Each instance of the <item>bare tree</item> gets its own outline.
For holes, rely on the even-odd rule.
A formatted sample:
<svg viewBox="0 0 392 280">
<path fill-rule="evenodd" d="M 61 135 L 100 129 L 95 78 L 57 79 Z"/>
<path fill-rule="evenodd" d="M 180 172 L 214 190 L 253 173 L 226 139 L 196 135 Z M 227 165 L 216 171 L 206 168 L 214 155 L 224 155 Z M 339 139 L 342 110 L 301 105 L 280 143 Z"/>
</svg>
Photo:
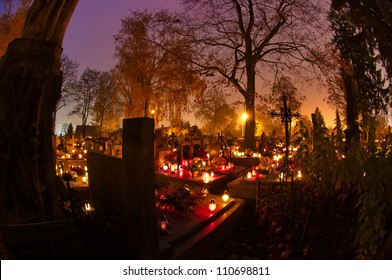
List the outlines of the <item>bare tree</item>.
<svg viewBox="0 0 392 280">
<path fill-rule="evenodd" d="M 0 57 L 4 54 L 6 50 L 9 43 L 16 38 L 21 37 L 22 32 L 23 28 L 26 18 L 27 11 L 33 0 L 20 0 L 18 1 L 6 0 L 0 3 L 3 5 L 4 13 L 0 17 Z"/>
<path fill-rule="evenodd" d="M 87 68 L 83 73 L 79 79 L 77 88 L 74 94 L 73 93 L 74 106 L 72 110 L 68 115 L 75 115 L 80 117 L 82 121 L 83 137 L 85 137 L 85 127 L 87 123 L 89 117 L 90 111 L 96 96 L 98 88 L 100 72 L 96 70 Z"/>
<path fill-rule="evenodd" d="M 321 30 L 325 30 L 327 26 L 322 8 L 315 1 L 301 0 L 270 0 L 266 1 L 252 0 L 245 1 L 233 0 L 221 0 L 217 1 L 201 0 L 185 0 L 186 10 L 189 12 L 173 25 L 184 37 L 188 45 L 195 49 L 192 61 L 208 74 L 218 74 L 226 79 L 244 98 L 246 111 L 248 115 L 245 128 L 245 147 L 253 149 L 255 144 L 255 115 L 256 75 L 267 79 L 286 71 L 298 74 L 303 70 L 309 72 L 308 63 L 320 63 L 321 51 L 319 40 L 324 38 Z"/>
<path fill-rule="evenodd" d="M 105 132 L 113 131 L 120 126 L 122 120 L 120 102 L 117 94 L 115 81 L 113 76 L 111 72 L 102 72 L 99 77 L 99 82 L 97 92 L 91 114 L 92 116 L 93 124 L 97 126 L 99 131 L 99 135 L 102 136 L 102 133 Z"/>
<path fill-rule="evenodd" d="M 62 77 L 62 81 L 61 96 L 56 105 L 56 113 L 62 108 L 68 105 L 72 100 L 72 96 L 74 95 L 77 88 L 78 74 L 78 70 L 79 64 L 71 59 L 65 54 L 63 54 L 60 60 L 61 65 Z"/>
</svg>

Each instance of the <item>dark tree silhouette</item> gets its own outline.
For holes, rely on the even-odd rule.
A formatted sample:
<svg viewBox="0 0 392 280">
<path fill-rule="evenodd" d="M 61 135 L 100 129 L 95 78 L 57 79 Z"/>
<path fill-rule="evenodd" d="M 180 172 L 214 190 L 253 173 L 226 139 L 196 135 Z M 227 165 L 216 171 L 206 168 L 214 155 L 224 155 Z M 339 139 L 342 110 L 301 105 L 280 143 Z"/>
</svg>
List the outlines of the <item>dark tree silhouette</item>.
<svg viewBox="0 0 392 280">
<path fill-rule="evenodd" d="M 53 126 L 53 116 L 56 104 L 60 96 L 61 85 L 60 62 L 62 41 L 69 20 L 77 3 L 73 0 L 57 0 L 51 1 L 35 0 L 29 9 L 21 37 L 11 42 L 5 54 L 0 61 L 0 210 L 0 220 L 2 224 L 24 223 L 53 220 L 61 214 L 55 193 L 55 184 L 54 155 L 52 142 Z"/>
</svg>

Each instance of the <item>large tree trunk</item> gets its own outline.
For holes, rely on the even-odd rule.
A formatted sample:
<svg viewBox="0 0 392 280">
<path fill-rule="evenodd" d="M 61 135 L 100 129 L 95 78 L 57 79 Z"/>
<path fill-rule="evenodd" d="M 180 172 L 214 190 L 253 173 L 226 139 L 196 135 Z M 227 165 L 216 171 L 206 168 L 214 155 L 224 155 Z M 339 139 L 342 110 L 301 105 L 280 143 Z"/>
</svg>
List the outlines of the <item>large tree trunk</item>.
<svg viewBox="0 0 392 280">
<path fill-rule="evenodd" d="M 255 105 L 254 107 L 255 99 L 254 94 L 248 94 L 245 98 L 246 113 L 248 117 L 247 118 L 245 124 L 244 144 L 244 148 L 254 150 L 255 146 Z"/>
<path fill-rule="evenodd" d="M 360 131 L 358 123 L 358 109 L 356 91 L 352 84 L 352 80 L 351 76 L 343 71 L 343 77 L 345 89 L 346 107 L 347 108 L 346 113 L 346 119 L 347 127 L 344 132 L 346 136 L 346 146 L 347 144 L 346 150 L 348 150 L 354 143 L 358 143 L 360 138 Z"/>
<path fill-rule="evenodd" d="M 245 149 L 250 149 L 254 151 L 255 149 L 255 73 L 253 68 L 248 70 L 247 77 L 247 91 L 245 95 L 244 94 L 245 100 L 245 104 L 246 112 L 248 116 L 246 120 L 245 127 L 244 141 L 244 145 Z"/>
<path fill-rule="evenodd" d="M 55 158 L 52 141 L 53 129 L 53 115 L 56 103 L 60 97 L 61 83 L 60 60 L 62 50 L 61 45 L 66 27 L 78 0 L 36 0 L 29 9 L 22 37 L 11 42 L 6 53 L 0 61 L 0 214 L 0 224 L 15 224 L 47 221 L 56 219 L 61 216 L 56 193 L 54 162 Z"/>
</svg>

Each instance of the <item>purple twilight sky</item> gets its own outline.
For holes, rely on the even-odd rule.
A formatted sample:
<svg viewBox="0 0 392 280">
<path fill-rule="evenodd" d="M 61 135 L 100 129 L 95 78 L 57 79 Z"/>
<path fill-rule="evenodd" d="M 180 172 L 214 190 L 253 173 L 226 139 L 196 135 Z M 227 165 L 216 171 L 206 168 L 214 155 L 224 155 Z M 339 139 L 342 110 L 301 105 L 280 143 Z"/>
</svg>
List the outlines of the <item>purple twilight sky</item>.
<svg viewBox="0 0 392 280">
<path fill-rule="evenodd" d="M 64 53 L 80 64 L 79 72 L 83 72 L 87 67 L 99 70 L 108 70 L 112 68 L 116 62 L 114 56 L 114 41 L 113 37 L 121 27 L 121 19 L 129 15 L 131 10 L 138 10 L 162 8 L 172 10 L 180 9 L 180 0 L 145 0 L 141 1 L 133 0 L 79 0 L 64 37 L 63 45 Z"/>
<path fill-rule="evenodd" d="M 121 27 L 121 19 L 129 15 L 131 10 L 154 10 L 161 8 L 172 10 L 181 10 L 181 0 L 145 0 L 141 1 L 133 0 L 79 0 L 79 1 L 66 31 L 63 44 L 64 53 L 79 63 L 79 75 L 88 67 L 99 70 L 109 70 L 115 65 L 116 61 L 114 54 L 114 36 Z M 316 107 L 320 108 L 328 126 L 333 126 L 334 112 L 323 100 L 326 96 L 326 91 L 318 89 L 306 87 L 298 89 L 308 96 L 302 107 L 302 114 L 309 115 L 314 112 Z M 59 133 L 63 124 L 72 122 L 74 127 L 81 122 L 79 117 L 68 117 L 67 114 L 71 109 L 67 107 L 57 113 L 56 132 Z M 183 117 L 193 123 L 199 124 L 191 115 Z M 233 98 L 242 101 L 243 99 L 238 93 L 234 93 Z M 264 91 L 269 89 L 261 89 Z"/>
</svg>

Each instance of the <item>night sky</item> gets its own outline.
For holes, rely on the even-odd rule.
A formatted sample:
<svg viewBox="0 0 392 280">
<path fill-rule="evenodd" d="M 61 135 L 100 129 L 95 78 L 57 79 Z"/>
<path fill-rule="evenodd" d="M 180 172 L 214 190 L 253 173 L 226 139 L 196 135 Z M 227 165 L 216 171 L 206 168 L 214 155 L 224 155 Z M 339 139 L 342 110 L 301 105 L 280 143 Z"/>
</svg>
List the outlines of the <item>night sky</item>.
<svg viewBox="0 0 392 280">
<path fill-rule="evenodd" d="M 177 10 L 181 9 L 180 4 L 181 0 L 146 0 L 142 1 L 130 0 L 80 0 L 68 26 L 65 36 L 63 44 L 64 53 L 79 63 L 79 73 L 82 73 L 87 67 L 99 70 L 109 70 L 115 65 L 116 61 L 114 57 L 114 41 L 113 37 L 121 27 L 121 19 L 129 15 L 131 10 L 138 10 L 163 8 L 171 10 Z M 305 115 L 309 115 L 314 112 L 315 108 L 319 106 L 328 126 L 333 126 L 334 112 L 323 100 L 326 96 L 326 89 L 321 91 L 314 86 L 313 88 L 305 88 L 305 86 L 297 85 L 298 90 L 306 94 L 307 98 L 303 105 L 301 113 Z M 56 129 L 57 133 L 61 128 L 63 123 L 73 123 L 74 127 L 81 122 L 80 117 L 72 117 L 70 118 L 66 116 L 70 108 L 66 108 L 60 110 L 57 116 Z M 243 101 L 239 93 L 233 95 L 234 99 Z M 257 89 L 260 94 L 271 89 Z M 198 123 L 192 117 L 190 123 Z"/>
</svg>

